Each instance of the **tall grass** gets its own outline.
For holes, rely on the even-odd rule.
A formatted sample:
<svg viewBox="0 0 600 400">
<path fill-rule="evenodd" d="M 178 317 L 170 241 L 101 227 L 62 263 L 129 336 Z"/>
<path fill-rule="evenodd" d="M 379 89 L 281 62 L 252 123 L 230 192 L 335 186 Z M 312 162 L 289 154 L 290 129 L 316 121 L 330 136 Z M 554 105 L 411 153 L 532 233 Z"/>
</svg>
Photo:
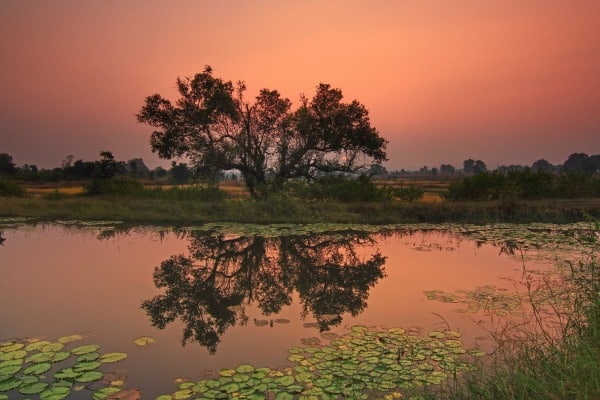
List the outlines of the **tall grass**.
<svg viewBox="0 0 600 400">
<path fill-rule="evenodd" d="M 498 347 L 486 364 L 482 364 L 477 372 L 458 379 L 455 384 L 432 393 L 427 393 L 422 397 L 433 398 L 466 399 L 552 399 L 584 399 L 595 400 L 600 399 L 600 267 L 597 253 L 599 249 L 598 234 L 598 224 L 584 240 L 595 240 L 593 253 L 587 255 L 579 262 L 570 264 L 560 282 L 543 279 L 537 282 L 528 275 L 527 284 L 531 294 L 543 291 L 549 295 L 542 304 L 536 303 L 535 296 L 531 296 L 533 324 L 508 323 L 495 337 Z"/>
</svg>

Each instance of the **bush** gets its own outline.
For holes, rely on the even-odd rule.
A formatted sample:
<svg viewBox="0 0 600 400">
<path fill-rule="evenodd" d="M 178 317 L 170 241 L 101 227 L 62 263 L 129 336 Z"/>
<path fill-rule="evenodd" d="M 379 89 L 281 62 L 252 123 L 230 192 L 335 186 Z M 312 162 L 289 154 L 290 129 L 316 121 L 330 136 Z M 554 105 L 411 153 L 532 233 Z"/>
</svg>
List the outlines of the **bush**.
<svg viewBox="0 0 600 400">
<path fill-rule="evenodd" d="M 107 179 L 92 179 L 84 188 L 84 192 L 88 195 L 94 196 L 101 195 L 132 195 L 141 194 L 144 190 L 142 183 L 136 180 L 120 177 Z"/>
<path fill-rule="evenodd" d="M 398 198 L 404 201 L 411 203 L 422 198 L 424 194 L 424 190 L 412 185 L 408 187 L 393 188 L 393 195 Z"/>
<path fill-rule="evenodd" d="M 393 193 L 387 188 L 378 188 L 368 176 L 364 175 L 360 175 L 357 179 L 351 179 L 341 176 L 324 178 L 317 182 L 306 186 L 304 191 L 300 194 L 305 197 L 318 200 L 327 200 L 345 202 L 349 202 L 358 201 L 362 202 L 391 200 Z"/>
<path fill-rule="evenodd" d="M 558 175 L 543 171 L 535 172 L 528 168 L 521 171 L 511 171 L 505 174 L 500 172 L 482 173 L 465 178 L 461 181 L 452 183 L 444 194 L 447 199 L 458 201 L 504 200 L 527 199 L 560 198 L 571 198 L 594 197 L 600 196 L 600 178 L 588 175 L 578 174 L 562 174 Z"/>
<path fill-rule="evenodd" d="M 25 189 L 14 181 L 0 177 L 0 196 L 7 197 L 22 197 L 25 193 Z"/>
</svg>

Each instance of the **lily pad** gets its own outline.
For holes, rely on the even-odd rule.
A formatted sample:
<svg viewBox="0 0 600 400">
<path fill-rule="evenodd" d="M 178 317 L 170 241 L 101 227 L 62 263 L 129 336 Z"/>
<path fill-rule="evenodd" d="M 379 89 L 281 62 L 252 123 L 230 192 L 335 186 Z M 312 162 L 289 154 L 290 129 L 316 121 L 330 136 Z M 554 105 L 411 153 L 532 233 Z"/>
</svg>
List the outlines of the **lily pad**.
<svg viewBox="0 0 600 400">
<path fill-rule="evenodd" d="M 71 353 L 75 355 L 81 355 L 89 353 L 96 352 L 100 347 L 100 346 L 93 344 L 89 344 L 91 345 L 85 345 L 77 347 L 71 350 Z"/>
<path fill-rule="evenodd" d="M 117 393 L 121 391 L 122 390 L 118 387 L 108 387 L 100 389 L 93 393 L 92 398 L 94 400 L 103 400 L 112 395 Z M 171 399 L 170 395 L 168 399 Z"/>
<path fill-rule="evenodd" d="M 0 382 L 0 392 L 9 391 L 14 389 L 18 387 L 22 384 L 22 381 L 14 377 L 10 377 L 1 381 Z"/>
<path fill-rule="evenodd" d="M 52 368 L 52 364 L 50 363 L 37 363 L 23 370 L 23 374 L 28 375 L 39 375 L 44 373 L 48 371 Z"/>
<path fill-rule="evenodd" d="M 112 352 L 114 353 L 109 353 L 105 354 L 100 357 L 99 362 L 104 363 L 112 363 L 117 362 L 123 360 L 127 358 L 127 354 L 122 352 Z"/>
<path fill-rule="evenodd" d="M 93 361 L 97 360 L 100 356 L 101 355 L 97 352 L 90 352 L 92 353 L 88 353 L 80 355 L 77 359 L 78 362 L 87 361 Z"/>
<path fill-rule="evenodd" d="M 26 384 L 22 385 L 19 389 L 20 394 L 28 395 L 37 394 L 43 392 L 49 385 L 48 383 L 44 382 L 34 382 L 36 383 Z"/>
<path fill-rule="evenodd" d="M 155 339 L 151 337 L 147 336 L 142 336 L 137 338 L 133 341 L 135 345 L 141 346 L 145 346 L 147 345 L 155 342 Z"/>
<path fill-rule="evenodd" d="M 40 393 L 40 400 L 61 400 L 67 397 L 70 393 L 70 388 L 66 387 L 58 386 L 52 386 L 51 388 L 47 389 Z"/>
<path fill-rule="evenodd" d="M 76 381 L 82 383 L 86 383 L 96 381 L 102 379 L 103 375 L 103 373 L 98 371 L 89 371 L 80 375 L 75 378 Z"/>
<path fill-rule="evenodd" d="M 76 335 L 72 335 L 64 336 L 58 339 L 57 341 L 60 343 L 65 344 L 76 341 L 81 340 L 85 337 L 84 336 L 77 334 Z"/>
</svg>

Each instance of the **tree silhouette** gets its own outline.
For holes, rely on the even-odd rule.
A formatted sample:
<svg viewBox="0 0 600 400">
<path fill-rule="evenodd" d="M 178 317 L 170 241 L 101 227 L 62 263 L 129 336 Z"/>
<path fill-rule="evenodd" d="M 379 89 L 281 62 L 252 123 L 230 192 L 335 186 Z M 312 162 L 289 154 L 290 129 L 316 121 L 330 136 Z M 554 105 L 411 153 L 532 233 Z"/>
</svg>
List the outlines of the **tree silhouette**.
<svg viewBox="0 0 600 400">
<path fill-rule="evenodd" d="M 189 78 L 176 80 L 179 97 L 175 104 L 156 93 L 145 98 L 145 104 L 137 115 L 138 122 L 146 123 L 156 128 L 151 137 L 152 150 L 162 158 L 168 159 L 178 156 L 187 156 L 195 170 L 201 173 L 215 173 L 219 170 L 236 169 L 240 171 L 251 194 L 256 197 L 260 188 L 268 183 L 280 184 L 291 178 L 315 179 L 319 174 L 333 172 L 352 172 L 369 165 L 360 161 L 369 157 L 378 163 L 386 159 L 385 148 L 386 142 L 370 124 L 367 108 L 356 101 L 342 103 L 342 91 L 325 84 L 320 84 L 313 99 L 302 97 L 300 107 L 292 113 L 290 100 L 284 98 L 275 90 L 262 89 L 252 104 L 243 98 L 246 88 L 243 82 L 233 83 L 213 76 L 211 67 L 206 66 L 203 72 Z"/>
</svg>

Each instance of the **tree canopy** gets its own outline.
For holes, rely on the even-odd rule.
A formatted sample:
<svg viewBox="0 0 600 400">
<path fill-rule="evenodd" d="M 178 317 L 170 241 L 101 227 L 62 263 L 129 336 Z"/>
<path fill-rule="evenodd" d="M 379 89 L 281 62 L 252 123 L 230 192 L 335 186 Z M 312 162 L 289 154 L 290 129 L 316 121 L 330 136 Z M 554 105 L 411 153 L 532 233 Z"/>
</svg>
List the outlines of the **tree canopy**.
<svg viewBox="0 0 600 400">
<path fill-rule="evenodd" d="M 291 101 L 275 90 L 262 89 L 252 104 L 244 99 L 246 88 L 243 82 L 233 83 L 213 76 L 212 68 L 207 66 L 192 78 L 177 79 L 178 98 L 174 103 L 158 94 L 149 95 L 137 116 L 137 121 L 157 128 L 151 135 L 151 149 L 164 159 L 185 156 L 196 171 L 213 174 L 220 170 L 236 169 L 240 171 L 251 194 L 257 197 L 259 187 L 268 183 L 278 185 L 293 177 L 313 181 L 324 174 L 340 172 L 355 172 L 386 160 L 385 146 L 387 142 L 370 123 L 368 110 L 356 100 L 344 104 L 342 91 L 327 84 L 318 84 L 315 95 L 311 99 L 301 96 L 300 106 L 293 111 Z"/>
</svg>

